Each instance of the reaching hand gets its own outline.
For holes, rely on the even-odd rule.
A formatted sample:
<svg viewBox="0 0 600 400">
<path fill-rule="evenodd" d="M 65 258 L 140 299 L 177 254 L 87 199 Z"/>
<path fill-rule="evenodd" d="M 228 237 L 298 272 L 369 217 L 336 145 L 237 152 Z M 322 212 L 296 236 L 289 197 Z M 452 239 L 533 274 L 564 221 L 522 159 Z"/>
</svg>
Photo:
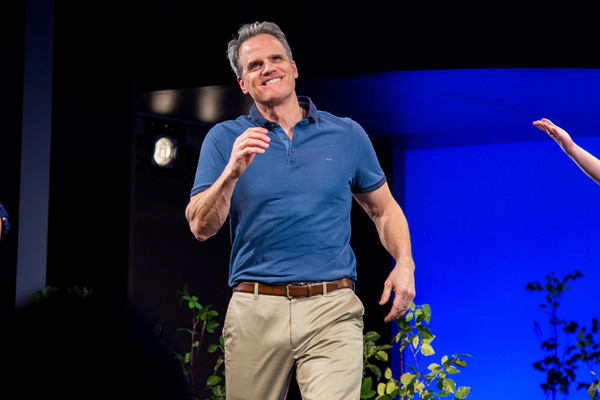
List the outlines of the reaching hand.
<svg viewBox="0 0 600 400">
<path fill-rule="evenodd" d="M 595 181 L 600 184 L 600 160 L 576 144 L 574 142 L 566 131 L 555 125 L 547 119 L 543 119 L 532 123 L 538 128 L 547 132 L 560 146 L 567 155 L 591 178 Z"/>
<path fill-rule="evenodd" d="M 567 132 L 562 129 L 554 124 L 548 119 L 544 119 L 534 122 L 533 124 L 540 129 L 548 133 L 548 135 L 552 137 L 566 153 L 570 155 L 572 153 L 573 141 Z"/>
</svg>

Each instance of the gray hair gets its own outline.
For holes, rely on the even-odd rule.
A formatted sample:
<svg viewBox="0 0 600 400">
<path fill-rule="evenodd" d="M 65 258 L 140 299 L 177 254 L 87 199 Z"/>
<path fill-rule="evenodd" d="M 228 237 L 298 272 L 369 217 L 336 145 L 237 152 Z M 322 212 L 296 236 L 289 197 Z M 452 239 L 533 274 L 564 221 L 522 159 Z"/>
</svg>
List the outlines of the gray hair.
<svg viewBox="0 0 600 400">
<path fill-rule="evenodd" d="M 290 61 L 293 61 L 291 50 L 284 33 L 276 24 L 269 22 L 254 22 L 256 23 L 242 25 L 238 31 L 236 37 L 229 41 L 228 45 L 227 56 L 230 62 L 232 69 L 238 78 L 243 76 L 243 67 L 240 63 L 239 56 L 239 51 L 242 44 L 250 38 L 263 34 L 268 34 L 273 36 L 281 42 Z"/>
</svg>

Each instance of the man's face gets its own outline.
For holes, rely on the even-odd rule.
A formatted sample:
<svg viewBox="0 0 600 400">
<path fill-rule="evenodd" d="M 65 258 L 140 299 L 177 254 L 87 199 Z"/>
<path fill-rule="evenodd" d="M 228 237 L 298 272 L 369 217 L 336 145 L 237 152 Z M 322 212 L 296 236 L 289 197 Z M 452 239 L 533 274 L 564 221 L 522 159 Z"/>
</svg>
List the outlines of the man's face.
<svg viewBox="0 0 600 400">
<path fill-rule="evenodd" d="M 242 44 L 239 51 L 239 56 L 243 71 L 243 77 L 238 77 L 238 82 L 244 94 L 250 94 L 255 102 L 270 105 L 276 105 L 281 103 L 295 92 L 295 79 L 299 76 L 294 62 L 289 60 L 282 44 L 274 36 L 263 34 L 249 39 Z"/>
</svg>

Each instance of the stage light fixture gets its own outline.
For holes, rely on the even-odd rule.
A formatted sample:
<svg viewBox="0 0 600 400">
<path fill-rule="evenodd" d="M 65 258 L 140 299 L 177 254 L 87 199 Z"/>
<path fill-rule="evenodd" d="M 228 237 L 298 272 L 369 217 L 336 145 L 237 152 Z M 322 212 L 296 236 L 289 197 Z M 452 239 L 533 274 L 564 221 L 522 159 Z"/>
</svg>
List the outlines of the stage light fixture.
<svg viewBox="0 0 600 400">
<path fill-rule="evenodd" d="M 158 166 L 164 168 L 168 168 L 172 167 L 177 155 L 177 142 L 174 138 L 167 136 L 157 136 L 155 140 L 154 151 L 152 159 L 153 163 Z"/>
</svg>

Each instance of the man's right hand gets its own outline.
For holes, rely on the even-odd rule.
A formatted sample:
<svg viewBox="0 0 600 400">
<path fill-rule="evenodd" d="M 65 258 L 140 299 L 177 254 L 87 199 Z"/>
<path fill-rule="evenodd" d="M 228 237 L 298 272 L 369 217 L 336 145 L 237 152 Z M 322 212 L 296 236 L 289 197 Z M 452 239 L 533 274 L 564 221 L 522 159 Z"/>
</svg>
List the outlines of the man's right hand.
<svg viewBox="0 0 600 400">
<path fill-rule="evenodd" d="M 229 212 L 231 199 L 236 182 L 253 160 L 256 154 L 263 154 L 269 146 L 268 130 L 260 127 L 254 127 L 248 129 L 235 140 L 229 162 L 220 176 L 210 188 L 193 196 L 186 209 L 186 217 L 190 225 L 190 229 L 198 240 L 203 241 L 216 234 L 225 221 Z"/>
<path fill-rule="evenodd" d="M 263 154 L 269 146 L 270 138 L 268 135 L 268 130 L 260 127 L 254 127 L 248 129 L 236 139 L 233 146 L 231 156 L 228 164 L 226 168 L 229 173 L 229 177 L 236 180 L 242 175 L 253 160 L 256 154 Z"/>
</svg>

